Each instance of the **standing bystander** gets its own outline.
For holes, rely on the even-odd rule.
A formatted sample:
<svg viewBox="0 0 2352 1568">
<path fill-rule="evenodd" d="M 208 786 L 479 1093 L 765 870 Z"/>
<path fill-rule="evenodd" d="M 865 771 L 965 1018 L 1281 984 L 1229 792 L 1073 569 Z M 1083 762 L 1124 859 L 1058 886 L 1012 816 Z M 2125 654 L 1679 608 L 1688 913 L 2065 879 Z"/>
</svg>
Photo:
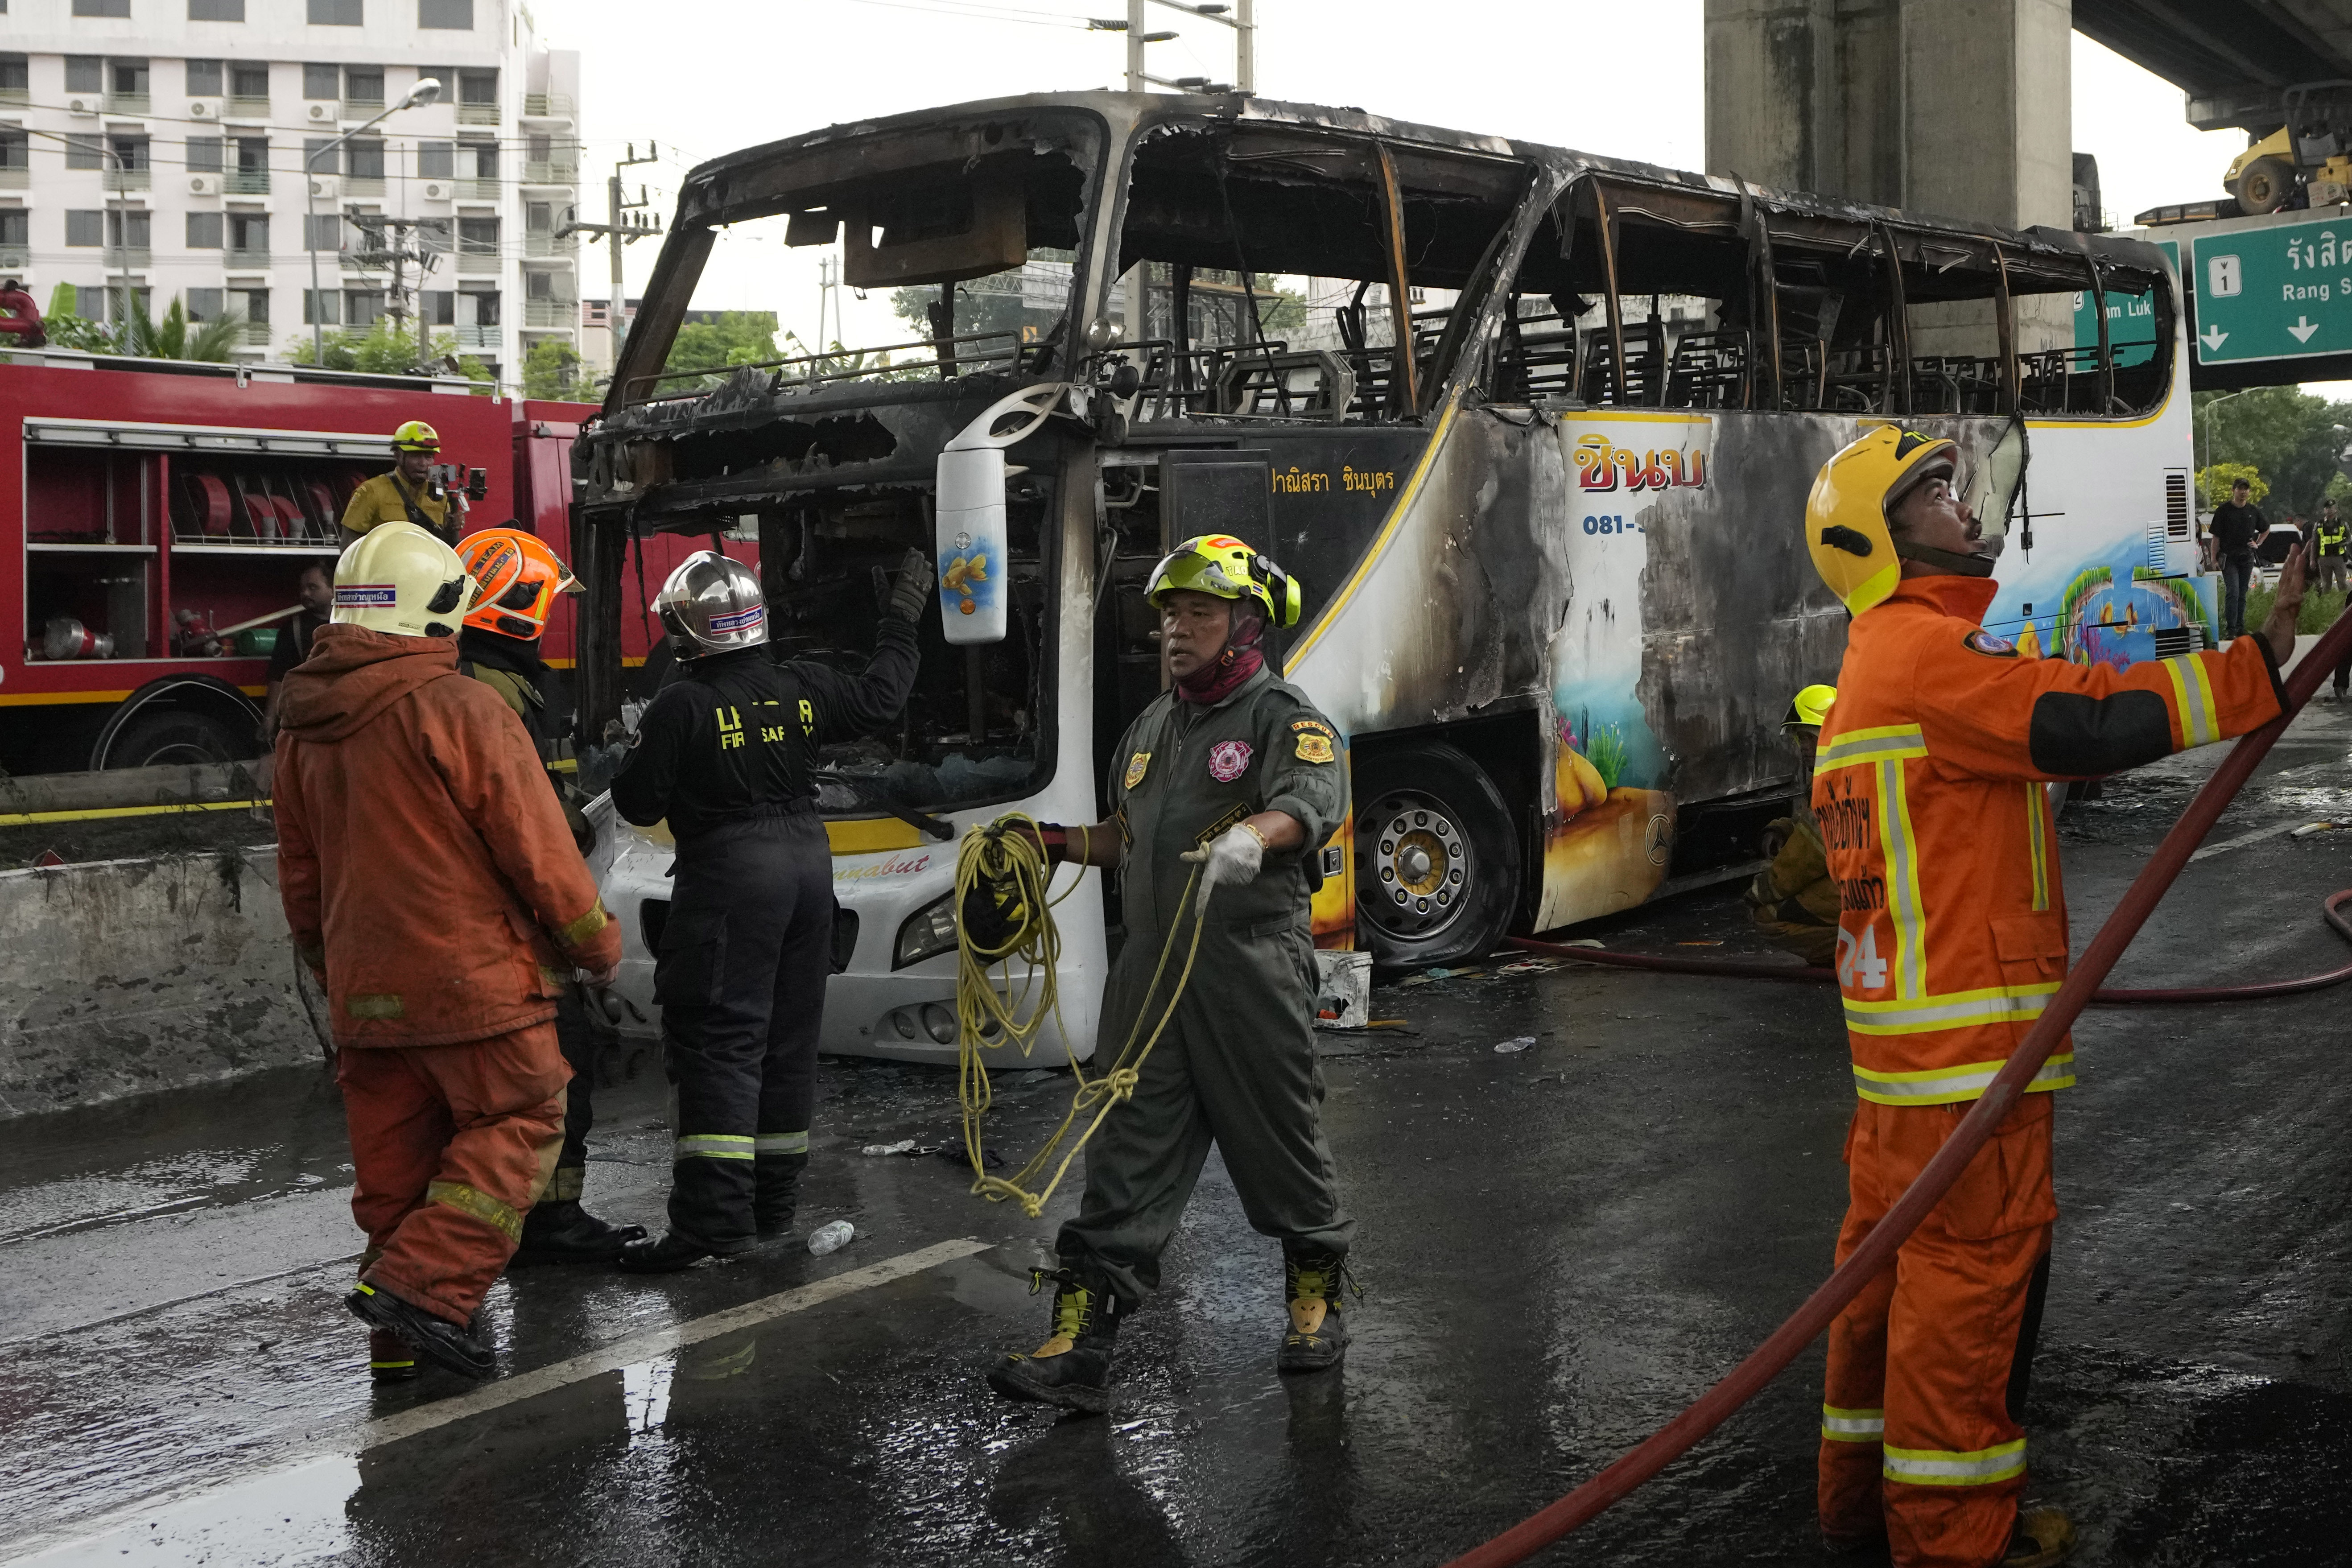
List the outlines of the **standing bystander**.
<svg viewBox="0 0 2352 1568">
<path fill-rule="evenodd" d="M 2254 566 L 2254 552 L 2269 527 L 2260 510 L 2252 502 L 2249 480 L 2240 477 L 2232 482 L 2231 499 L 2214 510 L 2210 529 L 2225 582 L 2224 637 L 2242 636 L 2245 598 Z"/>
<path fill-rule="evenodd" d="M 299 611 L 279 628 L 267 670 L 267 692 L 259 738 L 265 746 L 274 745 L 278 727 L 278 710 L 282 684 L 288 674 L 309 656 L 315 633 L 328 624 L 332 603 L 332 565 L 325 561 L 311 561 L 303 565 L 298 576 Z"/>
</svg>

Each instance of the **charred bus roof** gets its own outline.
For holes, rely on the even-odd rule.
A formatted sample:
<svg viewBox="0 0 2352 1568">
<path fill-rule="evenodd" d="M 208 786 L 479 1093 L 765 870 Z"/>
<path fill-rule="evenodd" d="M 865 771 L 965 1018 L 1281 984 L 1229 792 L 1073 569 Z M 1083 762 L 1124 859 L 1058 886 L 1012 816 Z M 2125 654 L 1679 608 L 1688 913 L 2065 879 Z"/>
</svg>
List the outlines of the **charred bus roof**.
<svg viewBox="0 0 2352 1568">
<path fill-rule="evenodd" d="M 1278 236 L 1248 259 L 1263 271 L 1344 273 L 1347 258 L 1317 246 L 1317 192 L 1377 180 L 1377 150 L 1386 148 L 1397 180 L 1423 200 L 1542 209 L 1581 177 L 1628 193 L 1618 216 L 1652 220 L 1626 236 L 1632 245 L 1710 231 L 1731 237 L 1764 219 L 1779 266 L 1829 274 L 1840 260 L 1885 260 L 1857 252 L 1857 231 L 1874 235 L 1921 275 L 1907 291 L 1915 302 L 1986 297 L 1996 275 L 2011 294 L 2070 291 L 2086 287 L 2085 255 L 2151 282 L 2165 271 L 2160 253 L 2142 241 L 1950 219 L 1830 197 L 1763 189 L 1728 179 L 1500 137 L 1463 132 L 1342 108 L 1253 99 L 1100 91 L 1001 99 L 845 123 L 741 150 L 698 165 L 687 178 L 673 226 L 607 410 L 660 396 L 658 363 L 680 325 L 713 228 L 791 214 L 793 245 L 829 242 L 850 216 L 913 226 L 913 238 L 865 255 L 876 282 L 937 282 L 982 261 L 924 241 L 919 216 L 927 206 L 979 201 L 978 227 L 1024 230 L 1027 241 L 1075 253 L 1073 312 L 1087 322 L 1100 317 L 1112 279 L 1097 258 L 1121 255 L 1112 224 L 1158 260 L 1228 264 L 1232 243 L 1215 220 Z M 1570 232 L 1554 260 L 1531 247 L 1522 266 L 1538 284 L 1592 290 L 1604 285 L 1594 246 L 1579 247 Z M 1441 225 L 1435 242 L 1412 258 L 1415 284 L 1467 289 L 1488 256 L 1482 248 L 1447 247 Z M 1135 200 L 1135 175 L 1156 165 L 1170 196 Z M 1118 201 L 1102 201 L 1106 168 L 1114 164 L 1129 188 Z M 1278 200 L 1289 225 L 1258 222 Z M 1483 239 L 1487 225 L 1461 226 Z"/>
</svg>

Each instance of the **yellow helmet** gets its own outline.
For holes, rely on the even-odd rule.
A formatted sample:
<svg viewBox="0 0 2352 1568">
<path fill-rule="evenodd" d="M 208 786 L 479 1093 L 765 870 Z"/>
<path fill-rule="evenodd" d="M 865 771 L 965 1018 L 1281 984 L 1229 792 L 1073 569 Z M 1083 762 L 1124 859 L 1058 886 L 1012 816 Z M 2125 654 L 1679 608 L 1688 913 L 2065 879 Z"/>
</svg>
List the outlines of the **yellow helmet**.
<svg viewBox="0 0 2352 1568">
<path fill-rule="evenodd" d="M 1836 689 L 1829 684 L 1816 683 L 1801 689 L 1792 700 L 1789 712 L 1783 721 L 1783 728 L 1809 727 L 1818 731 L 1824 721 L 1836 697 Z"/>
<path fill-rule="evenodd" d="M 1899 556 L 1910 553 L 1895 542 L 1888 525 L 1889 512 L 1905 493 L 1930 478 L 1954 476 L 1958 454 L 1957 443 L 1888 425 L 1873 428 L 1832 457 L 1819 471 L 1807 504 L 1806 545 L 1817 573 L 1855 616 L 1880 604 L 1892 594 L 1900 577 Z M 1982 572 L 1990 574 L 1993 562 L 1986 557 Z"/>
<path fill-rule="evenodd" d="M 440 444 L 437 430 L 422 420 L 410 420 L 399 426 L 393 436 L 392 444 L 395 451 L 438 451 Z"/>
<path fill-rule="evenodd" d="M 1225 535 L 1206 535 L 1188 539 L 1158 563 L 1148 582 L 1147 599 L 1157 607 L 1168 591 L 1190 590 L 1233 601 L 1256 599 L 1274 626 L 1286 628 L 1296 625 L 1302 610 L 1300 586 L 1276 564 L 1236 538 Z"/>
<path fill-rule="evenodd" d="M 426 531 L 408 522 L 390 522 L 371 529 L 344 551 L 336 566 L 332 621 L 402 637 L 454 637 L 478 591 L 454 549 Z"/>
</svg>

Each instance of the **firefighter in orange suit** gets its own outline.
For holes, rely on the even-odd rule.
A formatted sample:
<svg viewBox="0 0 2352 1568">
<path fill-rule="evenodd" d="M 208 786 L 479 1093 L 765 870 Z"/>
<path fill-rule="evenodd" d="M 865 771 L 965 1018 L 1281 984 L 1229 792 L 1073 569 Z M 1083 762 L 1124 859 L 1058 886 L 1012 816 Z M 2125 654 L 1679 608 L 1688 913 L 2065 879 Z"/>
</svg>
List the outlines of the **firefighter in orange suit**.
<svg viewBox="0 0 2352 1568">
<path fill-rule="evenodd" d="M 2025 1035 L 2065 973 L 2069 938 L 2047 783 L 2104 775 L 2256 728 L 2283 711 L 2278 667 L 2290 653 L 2304 576 L 2300 552 L 2286 563 L 2271 621 L 2222 649 L 2116 668 L 2027 658 L 1979 624 L 1997 590 L 1990 579 L 2023 452 L 2016 435 L 1993 451 L 1971 501 L 1958 493 L 1955 444 L 1890 426 L 1870 430 L 1821 469 L 1807 507 L 1807 543 L 1818 571 L 1855 617 L 1818 752 L 1812 801 L 1842 899 L 1836 959 L 1859 1100 L 1845 1145 L 1851 1196 L 1836 1254 L 1843 1263 L 1917 1175 Z M 2060 1044 L 2013 1112 L 1937 1208 L 1831 1329 L 1819 1468 L 1820 1524 L 1832 1547 L 1874 1551 L 1883 1539 L 1896 1564 L 1958 1568 L 2054 1564 L 2072 1550 L 2074 1528 L 2057 1507 L 2020 1508 L 2028 1460 L 2021 1418 L 2054 1222 L 2051 1093 L 2075 1082 L 2071 1042 Z"/>
<path fill-rule="evenodd" d="M 548 1184 L 562 1147 L 568 1069 L 552 1023 L 566 982 L 610 986 L 622 947 L 523 725 L 489 686 L 459 675 L 457 633 L 478 589 L 453 549 L 423 530 L 399 521 L 374 528 L 341 556 L 331 620 L 283 686 L 274 779 L 280 892 L 293 942 L 328 993 L 354 1165 L 353 1215 L 370 1239 L 350 1309 L 371 1326 L 373 1370 L 382 1378 L 414 1369 L 413 1352 L 464 1375 L 488 1376 L 494 1361 L 469 1321 L 517 1246 L 526 1215 Z"/>
</svg>

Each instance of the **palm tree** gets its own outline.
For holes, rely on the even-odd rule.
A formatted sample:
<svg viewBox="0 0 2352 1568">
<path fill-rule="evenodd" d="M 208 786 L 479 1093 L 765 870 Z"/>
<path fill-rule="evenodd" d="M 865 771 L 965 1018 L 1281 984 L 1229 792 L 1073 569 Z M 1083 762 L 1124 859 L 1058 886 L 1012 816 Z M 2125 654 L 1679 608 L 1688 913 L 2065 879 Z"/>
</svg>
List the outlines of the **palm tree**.
<svg viewBox="0 0 2352 1568">
<path fill-rule="evenodd" d="M 239 342 L 241 322 L 226 315 L 200 324 L 187 321 L 181 299 L 174 297 L 160 324 L 151 318 L 143 302 L 134 296 L 124 323 L 122 352 L 145 357 L 208 363 L 228 363 L 231 349 Z"/>
</svg>

